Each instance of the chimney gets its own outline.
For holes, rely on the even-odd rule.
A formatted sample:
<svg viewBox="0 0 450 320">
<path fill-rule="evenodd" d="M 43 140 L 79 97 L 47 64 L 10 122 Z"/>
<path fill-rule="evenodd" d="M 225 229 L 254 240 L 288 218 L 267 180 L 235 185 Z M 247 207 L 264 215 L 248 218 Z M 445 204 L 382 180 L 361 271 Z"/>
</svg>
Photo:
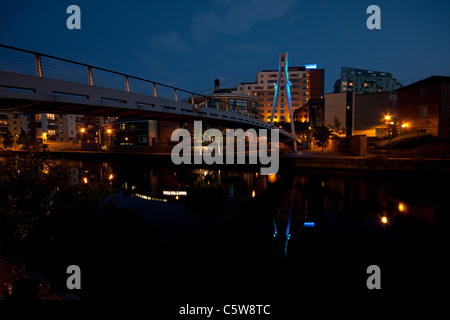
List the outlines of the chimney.
<svg viewBox="0 0 450 320">
<path fill-rule="evenodd" d="M 214 90 L 216 91 L 220 90 L 220 83 L 219 79 L 215 79 L 214 84 L 214 88 L 215 88 Z"/>
</svg>

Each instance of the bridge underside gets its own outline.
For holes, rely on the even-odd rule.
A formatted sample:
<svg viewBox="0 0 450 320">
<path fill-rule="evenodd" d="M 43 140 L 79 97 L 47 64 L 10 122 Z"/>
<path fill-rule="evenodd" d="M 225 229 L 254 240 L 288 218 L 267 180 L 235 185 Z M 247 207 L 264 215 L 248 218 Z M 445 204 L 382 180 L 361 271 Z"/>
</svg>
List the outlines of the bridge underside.
<svg viewBox="0 0 450 320">
<path fill-rule="evenodd" d="M 153 111 L 133 109 L 117 107 L 78 104 L 59 102 L 40 101 L 20 99 L 14 99 L 0 98 L 0 111 L 32 113 L 74 114 L 97 117 L 101 116 L 106 117 L 116 117 L 128 119 L 153 120 L 163 121 L 190 122 L 197 120 L 201 120 L 212 125 L 225 126 L 233 128 L 242 127 L 255 127 L 255 124 L 245 123 L 240 123 L 219 119 L 201 117 L 195 114 L 191 115 L 172 113 Z"/>
<path fill-rule="evenodd" d="M 0 111 L 10 111 L 36 113 L 76 114 L 91 116 L 116 117 L 134 119 L 168 121 L 176 121 L 182 123 L 200 120 L 213 126 L 223 126 L 233 128 L 274 129 L 269 123 L 244 115 L 228 112 L 224 110 L 193 105 L 191 103 L 135 93 L 65 81 L 15 73 L 0 71 Z M 280 129 L 280 134 L 292 139 L 289 133 Z"/>
</svg>

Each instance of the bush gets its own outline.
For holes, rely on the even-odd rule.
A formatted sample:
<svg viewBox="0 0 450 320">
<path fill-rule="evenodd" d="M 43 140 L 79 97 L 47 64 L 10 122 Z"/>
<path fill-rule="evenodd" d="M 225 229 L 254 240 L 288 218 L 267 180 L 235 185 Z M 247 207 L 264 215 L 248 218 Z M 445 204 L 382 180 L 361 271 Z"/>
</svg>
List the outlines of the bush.
<svg viewBox="0 0 450 320">
<path fill-rule="evenodd" d="M 97 204 L 106 192 L 102 182 L 96 183 L 73 185 L 69 184 L 69 166 L 65 163 L 61 163 L 48 159 L 46 153 L 37 153 L 33 152 L 9 157 L 0 165 L 0 252 L 4 253 L 14 251 L 20 246 L 35 245 L 42 239 L 51 239 L 62 230 L 61 225 L 75 217 L 78 219 L 82 216 L 86 218 L 97 212 Z"/>
<path fill-rule="evenodd" d="M 382 148 L 389 147 L 389 143 L 392 148 L 410 148 L 427 143 L 431 141 L 435 140 L 436 137 L 431 134 L 423 133 L 417 133 L 415 134 L 411 134 L 399 136 L 392 139 L 390 141 L 386 139 L 378 143 L 377 147 Z"/>
</svg>

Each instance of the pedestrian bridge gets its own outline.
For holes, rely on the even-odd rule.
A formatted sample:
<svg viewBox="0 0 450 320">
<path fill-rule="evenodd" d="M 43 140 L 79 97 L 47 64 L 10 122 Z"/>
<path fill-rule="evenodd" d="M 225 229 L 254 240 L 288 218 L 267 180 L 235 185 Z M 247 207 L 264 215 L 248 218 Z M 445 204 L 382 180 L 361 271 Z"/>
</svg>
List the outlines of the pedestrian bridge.
<svg viewBox="0 0 450 320">
<path fill-rule="evenodd" d="M 168 85 L 97 67 L 31 51 L 16 48 L 0 44 L 0 111 L 15 111 L 35 113 L 47 113 L 84 114 L 82 115 L 186 122 L 196 120 L 202 120 L 209 124 L 218 124 L 230 127 L 273 129 L 279 129 L 279 133 L 290 139 L 298 140 L 288 132 L 271 125 L 258 114 L 250 114 L 236 113 L 212 107 L 211 98 Z M 205 102 L 200 105 L 193 103 L 199 98 Z"/>
</svg>

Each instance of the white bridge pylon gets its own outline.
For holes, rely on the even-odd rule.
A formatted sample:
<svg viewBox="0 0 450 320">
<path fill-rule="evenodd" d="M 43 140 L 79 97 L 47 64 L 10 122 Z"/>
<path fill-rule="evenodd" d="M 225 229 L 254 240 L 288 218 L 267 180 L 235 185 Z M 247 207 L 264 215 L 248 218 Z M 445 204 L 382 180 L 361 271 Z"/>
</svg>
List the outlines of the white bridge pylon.
<svg viewBox="0 0 450 320">
<path fill-rule="evenodd" d="M 293 138 L 294 136 L 293 143 L 295 153 L 297 150 L 297 143 L 295 137 L 295 127 L 293 113 L 290 88 L 291 84 L 288 73 L 288 53 L 281 53 L 280 55 L 278 71 L 277 82 L 274 84 L 275 88 L 275 92 L 274 97 L 270 119 L 270 124 L 273 125 L 274 114 L 276 109 L 277 103 L 281 107 L 280 98 L 281 100 L 280 90 L 281 84 L 281 80 L 284 73 L 285 85 L 285 91 L 284 91 L 287 102 L 288 101 L 290 122 L 291 124 L 291 134 Z"/>
</svg>

